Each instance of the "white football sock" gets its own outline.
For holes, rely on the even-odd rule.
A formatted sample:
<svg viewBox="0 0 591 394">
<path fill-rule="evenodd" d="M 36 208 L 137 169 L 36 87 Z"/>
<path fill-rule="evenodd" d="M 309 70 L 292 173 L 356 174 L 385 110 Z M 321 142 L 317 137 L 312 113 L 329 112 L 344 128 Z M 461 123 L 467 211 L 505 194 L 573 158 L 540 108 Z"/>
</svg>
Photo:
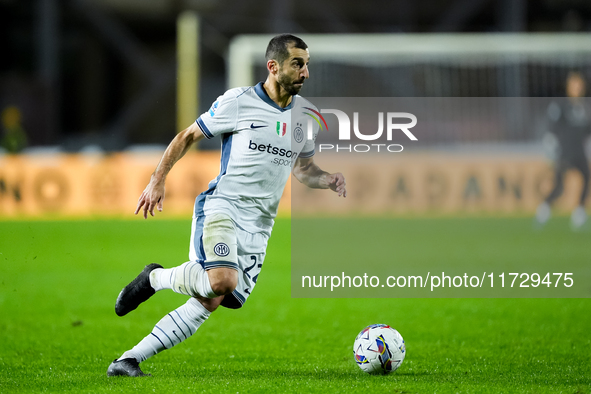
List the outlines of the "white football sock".
<svg viewBox="0 0 591 394">
<path fill-rule="evenodd" d="M 573 230 L 577 230 L 581 228 L 585 223 L 587 219 L 586 211 L 585 210 L 584 206 L 579 205 L 575 210 L 574 209 L 571 215 L 571 226 Z"/>
<path fill-rule="evenodd" d="M 168 349 L 178 344 L 193 335 L 205 320 L 209 317 L 210 313 L 197 299 L 191 298 L 185 304 L 163 317 L 156 325 L 150 334 L 143 339 L 135 346 L 130 350 L 126 351 L 119 359 L 134 358 L 139 362 L 145 361 L 148 358 L 166 349 Z"/>
<path fill-rule="evenodd" d="M 150 274 L 150 285 L 157 291 L 164 289 L 170 289 L 178 293 L 195 297 L 200 296 L 208 298 L 215 298 L 219 296 L 212 290 L 207 272 L 203 268 L 199 263 L 191 261 L 170 269 L 155 269 Z"/>
<path fill-rule="evenodd" d="M 536 219 L 539 224 L 544 224 L 550 219 L 551 215 L 551 209 L 550 204 L 546 203 L 548 202 L 543 202 L 537 207 L 536 214 Z"/>
</svg>

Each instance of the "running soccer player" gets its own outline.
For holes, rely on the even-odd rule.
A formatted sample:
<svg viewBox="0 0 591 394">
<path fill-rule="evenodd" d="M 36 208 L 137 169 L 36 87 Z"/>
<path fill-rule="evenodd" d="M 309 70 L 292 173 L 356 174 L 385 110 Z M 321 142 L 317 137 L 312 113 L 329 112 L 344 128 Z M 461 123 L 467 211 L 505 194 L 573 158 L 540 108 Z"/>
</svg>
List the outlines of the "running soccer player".
<svg viewBox="0 0 591 394">
<path fill-rule="evenodd" d="M 154 214 L 154 208 L 162 212 L 165 193 L 165 179 L 174 164 L 185 154 L 192 144 L 204 138 L 222 137 L 221 162 L 220 173 L 196 199 L 191 233 L 189 261 L 177 267 L 165 269 L 160 264 L 149 264 L 118 296 L 115 307 L 116 315 L 123 316 L 132 311 L 158 291 L 168 289 L 191 297 L 185 304 L 163 317 L 146 337 L 111 363 L 107 371 L 107 376 L 146 376 L 139 367 L 140 362 L 189 338 L 219 305 L 234 309 L 240 308 L 252 292 L 263 264 L 267 246 L 281 196 L 291 172 L 301 182 L 312 188 L 331 189 L 341 196 L 346 197 L 345 179 L 341 173 L 330 174 L 320 169 L 313 161 L 316 127 L 313 139 L 307 139 L 301 127 L 307 123 L 306 113 L 313 106 L 298 94 L 309 74 L 309 51 L 304 41 L 293 35 L 284 34 L 275 37 L 270 41 L 266 51 L 268 76 L 265 82 L 252 87 L 230 89 L 216 100 L 208 111 L 200 116 L 194 123 L 175 137 L 166 150 L 148 185 L 141 195 L 135 213 L 142 211 L 144 218 Z"/>
<path fill-rule="evenodd" d="M 557 143 L 558 153 L 555 164 L 554 173 L 554 187 L 543 202 L 538 207 L 536 211 L 536 220 L 539 225 L 544 225 L 551 217 L 551 206 L 555 200 L 561 196 L 564 190 L 564 176 L 569 169 L 576 169 L 582 176 L 583 183 L 578 205 L 571 213 L 571 226 L 573 230 L 578 230 L 585 224 L 587 217 L 585 209 L 585 204 L 589 189 L 590 177 L 589 163 L 585 151 L 585 143 L 591 132 L 591 115 L 584 99 L 586 87 L 585 79 L 579 72 L 569 72 L 566 83 L 566 91 L 568 98 L 560 101 L 555 101 L 550 104 L 547 111 L 550 132 L 553 134 Z"/>
</svg>

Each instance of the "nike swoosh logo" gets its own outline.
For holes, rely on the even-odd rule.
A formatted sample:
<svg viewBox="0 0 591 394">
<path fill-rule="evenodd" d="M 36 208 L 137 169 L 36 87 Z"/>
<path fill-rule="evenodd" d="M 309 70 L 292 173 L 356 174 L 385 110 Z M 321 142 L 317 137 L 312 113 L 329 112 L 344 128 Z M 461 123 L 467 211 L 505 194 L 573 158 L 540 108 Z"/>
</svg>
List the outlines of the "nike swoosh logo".
<svg viewBox="0 0 591 394">
<path fill-rule="evenodd" d="M 254 123 L 251 123 L 250 128 L 253 129 L 264 127 L 267 125 L 263 125 L 255 126 Z"/>
</svg>

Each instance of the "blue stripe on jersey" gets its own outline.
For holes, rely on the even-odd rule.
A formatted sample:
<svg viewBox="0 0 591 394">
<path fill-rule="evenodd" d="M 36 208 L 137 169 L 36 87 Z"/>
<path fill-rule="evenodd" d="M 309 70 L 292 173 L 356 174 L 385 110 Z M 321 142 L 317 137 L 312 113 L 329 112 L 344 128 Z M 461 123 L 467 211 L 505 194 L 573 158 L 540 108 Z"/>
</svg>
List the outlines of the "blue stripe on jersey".
<svg viewBox="0 0 591 394">
<path fill-rule="evenodd" d="M 292 100 L 290 104 L 287 106 L 283 108 L 278 105 L 270 98 L 266 92 L 263 87 L 263 82 L 259 82 L 255 87 L 255 91 L 258 96 L 265 102 L 269 105 L 276 109 L 277 109 L 283 112 L 292 109 L 293 106 L 296 98 L 296 95 L 292 96 Z"/>
<path fill-rule="evenodd" d="M 199 245 L 199 249 L 196 250 L 198 262 L 203 262 L 206 258 L 203 245 L 203 232 L 205 216 L 202 214 L 199 216 L 195 225 L 195 230 L 193 244 L 195 245 Z"/>
<path fill-rule="evenodd" d="M 196 121 L 198 125 L 201 129 L 203 133 L 206 138 L 210 139 L 214 137 L 212 133 L 209 130 L 201 118 L 201 115 Z"/>
<path fill-rule="evenodd" d="M 224 133 L 222 140 L 221 159 L 220 172 L 218 176 L 208 184 L 209 188 L 205 191 L 200 194 L 196 199 L 194 212 L 196 217 L 203 216 L 203 207 L 207 196 L 213 194 L 217 185 L 221 179 L 226 173 L 229 161 L 231 151 L 232 139 L 233 133 Z"/>
<path fill-rule="evenodd" d="M 298 157 L 303 158 L 309 158 L 315 155 L 315 150 L 313 150 L 309 152 L 301 152 Z"/>
</svg>

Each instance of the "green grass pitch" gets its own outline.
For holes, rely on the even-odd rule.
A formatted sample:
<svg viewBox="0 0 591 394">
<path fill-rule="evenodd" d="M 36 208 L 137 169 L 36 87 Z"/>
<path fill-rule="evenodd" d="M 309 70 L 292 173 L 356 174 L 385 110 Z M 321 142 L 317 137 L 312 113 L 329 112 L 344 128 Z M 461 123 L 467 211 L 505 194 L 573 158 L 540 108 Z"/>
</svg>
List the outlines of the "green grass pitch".
<svg viewBox="0 0 591 394">
<path fill-rule="evenodd" d="M 147 334 L 161 317 L 184 302 L 187 297 L 163 291 L 122 319 L 114 314 L 114 303 L 118 293 L 147 263 L 157 262 L 169 267 L 186 261 L 191 220 L 152 220 L 42 221 L 0 221 L 0 393 L 49 392 L 103 393 L 130 392 L 184 393 L 189 392 L 339 392 L 431 393 L 435 392 L 490 393 L 590 393 L 591 377 L 591 299 L 292 299 L 290 295 L 290 221 L 278 219 L 256 290 L 242 311 L 220 309 L 187 341 L 142 363 L 143 370 L 154 375 L 150 378 L 107 378 L 105 372 L 109 363 Z M 386 376 L 370 376 L 363 373 L 353 362 L 352 345 L 356 334 L 367 324 L 384 322 L 396 327 L 404 337 L 407 345 L 407 358 L 398 371 Z M 473 236 L 495 239 L 498 226 L 489 226 L 491 221 L 508 220 L 522 226 L 528 219 L 440 219 L 432 219 L 432 226 L 454 227 L 470 221 L 483 223 Z M 544 245 L 555 232 L 568 232 L 566 219 L 556 219 L 537 239 Z M 591 242 L 579 242 L 580 252 L 591 256 Z M 511 248 L 500 248 L 499 258 L 519 252 Z"/>
</svg>

